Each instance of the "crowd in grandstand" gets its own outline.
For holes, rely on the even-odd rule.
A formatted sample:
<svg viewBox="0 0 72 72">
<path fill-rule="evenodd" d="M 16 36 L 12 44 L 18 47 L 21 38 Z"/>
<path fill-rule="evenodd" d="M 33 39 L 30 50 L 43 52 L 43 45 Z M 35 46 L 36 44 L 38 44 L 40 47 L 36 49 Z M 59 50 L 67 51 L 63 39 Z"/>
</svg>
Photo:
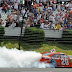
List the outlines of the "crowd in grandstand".
<svg viewBox="0 0 72 72">
<path fill-rule="evenodd" d="M 51 29 L 55 30 L 58 29 L 56 30 L 71 29 L 72 27 L 72 1 L 64 3 L 65 2 L 59 3 L 57 3 L 56 0 L 0 0 L 0 25 L 6 27 L 19 27 L 21 23 L 20 24 L 21 18 L 23 22 L 23 26 L 26 27 L 39 27 L 43 29 Z"/>
</svg>

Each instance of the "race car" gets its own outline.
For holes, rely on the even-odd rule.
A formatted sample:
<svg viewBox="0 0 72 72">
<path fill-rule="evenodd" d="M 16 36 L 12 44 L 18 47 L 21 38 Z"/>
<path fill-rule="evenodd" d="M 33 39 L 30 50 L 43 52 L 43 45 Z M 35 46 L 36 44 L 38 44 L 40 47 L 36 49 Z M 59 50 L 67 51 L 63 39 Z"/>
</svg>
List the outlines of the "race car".
<svg viewBox="0 0 72 72">
<path fill-rule="evenodd" d="M 41 57 L 40 62 L 42 62 L 52 64 L 56 67 L 72 67 L 72 58 L 71 58 L 67 55 L 65 53 L 53 52 L 46 52 L 42 53 L 42 59 Z"/>
</svg>

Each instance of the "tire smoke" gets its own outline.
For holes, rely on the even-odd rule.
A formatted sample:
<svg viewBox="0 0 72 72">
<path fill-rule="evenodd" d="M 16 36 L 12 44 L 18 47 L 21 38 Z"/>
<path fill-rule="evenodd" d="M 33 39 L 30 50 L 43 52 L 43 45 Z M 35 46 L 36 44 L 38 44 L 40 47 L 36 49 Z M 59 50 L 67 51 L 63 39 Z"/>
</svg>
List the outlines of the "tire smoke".
<svg viewBox="0 0 72 72">
<path fill-rule="evenodd" d="M 43 55 L 34 51 L 26 51 L 15 49 L 17 48 L 12 49 L 8 49 L 5 47 L 0 47 L 0 68 L 42 68 L 51 67 L 55 67 L 53 65 L 42 63 L 39 62 L 42 56 Z"/>
</svg>

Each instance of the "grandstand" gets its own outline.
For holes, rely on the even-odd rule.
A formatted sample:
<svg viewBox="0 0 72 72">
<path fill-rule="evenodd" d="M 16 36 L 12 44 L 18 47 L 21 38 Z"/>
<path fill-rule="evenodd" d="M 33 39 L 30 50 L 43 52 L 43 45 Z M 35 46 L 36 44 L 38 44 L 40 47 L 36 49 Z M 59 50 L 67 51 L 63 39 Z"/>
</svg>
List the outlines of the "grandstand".
<svg viewBox="0 0 72 72">
<path fill-rule="evenodd" d="M 43 29 L 43 30 L 45 33 L 46 41 L 50 41 L 65 42 L 70 42 L 68 43 L 72 42 L 72 40 L 69 38 L 71 38 L 71 34 L 69 34 L 67 30 L 71 30 L 72 28 L 72 1 L 68 0 L 65 1 L 67 2 L 65 3 L 64 4 L 64 0 L 56 0 L 58 1 L 54 0 L 28 0 L 30 1 L 26 0 L 0 0 L 0 26 L 3 26 L 5 31 L 4 37 L 6 40 L 6 37 L 15 38 L 15 39 L 20 36 L 21 32 L 21 28 L 22 30 L 22 36 L 24 33 L 25 28 L 30 27 L 35 27 Z M 56 3 L 59 1 L 63 1 L 62 3 Z M 68 1 L 70 2 L 68 3 L 67 1 Z M 21 22 L 22 20 L 22 24 Z"/>
</svg>

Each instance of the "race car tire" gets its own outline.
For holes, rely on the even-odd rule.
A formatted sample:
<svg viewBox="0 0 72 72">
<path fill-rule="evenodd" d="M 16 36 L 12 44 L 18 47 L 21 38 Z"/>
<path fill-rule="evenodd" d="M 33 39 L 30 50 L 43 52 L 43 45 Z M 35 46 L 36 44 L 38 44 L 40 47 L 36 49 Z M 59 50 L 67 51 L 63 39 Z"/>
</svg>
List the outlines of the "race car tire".
<svg viewBox="0 0 72 72">
<path fill-rule="evenodd" d="M 55 66 L 53 67 L 57 67 L 57 63 L 56 60 L 52 59 L 50 63 L 53 65 Z"/>
</svg>

